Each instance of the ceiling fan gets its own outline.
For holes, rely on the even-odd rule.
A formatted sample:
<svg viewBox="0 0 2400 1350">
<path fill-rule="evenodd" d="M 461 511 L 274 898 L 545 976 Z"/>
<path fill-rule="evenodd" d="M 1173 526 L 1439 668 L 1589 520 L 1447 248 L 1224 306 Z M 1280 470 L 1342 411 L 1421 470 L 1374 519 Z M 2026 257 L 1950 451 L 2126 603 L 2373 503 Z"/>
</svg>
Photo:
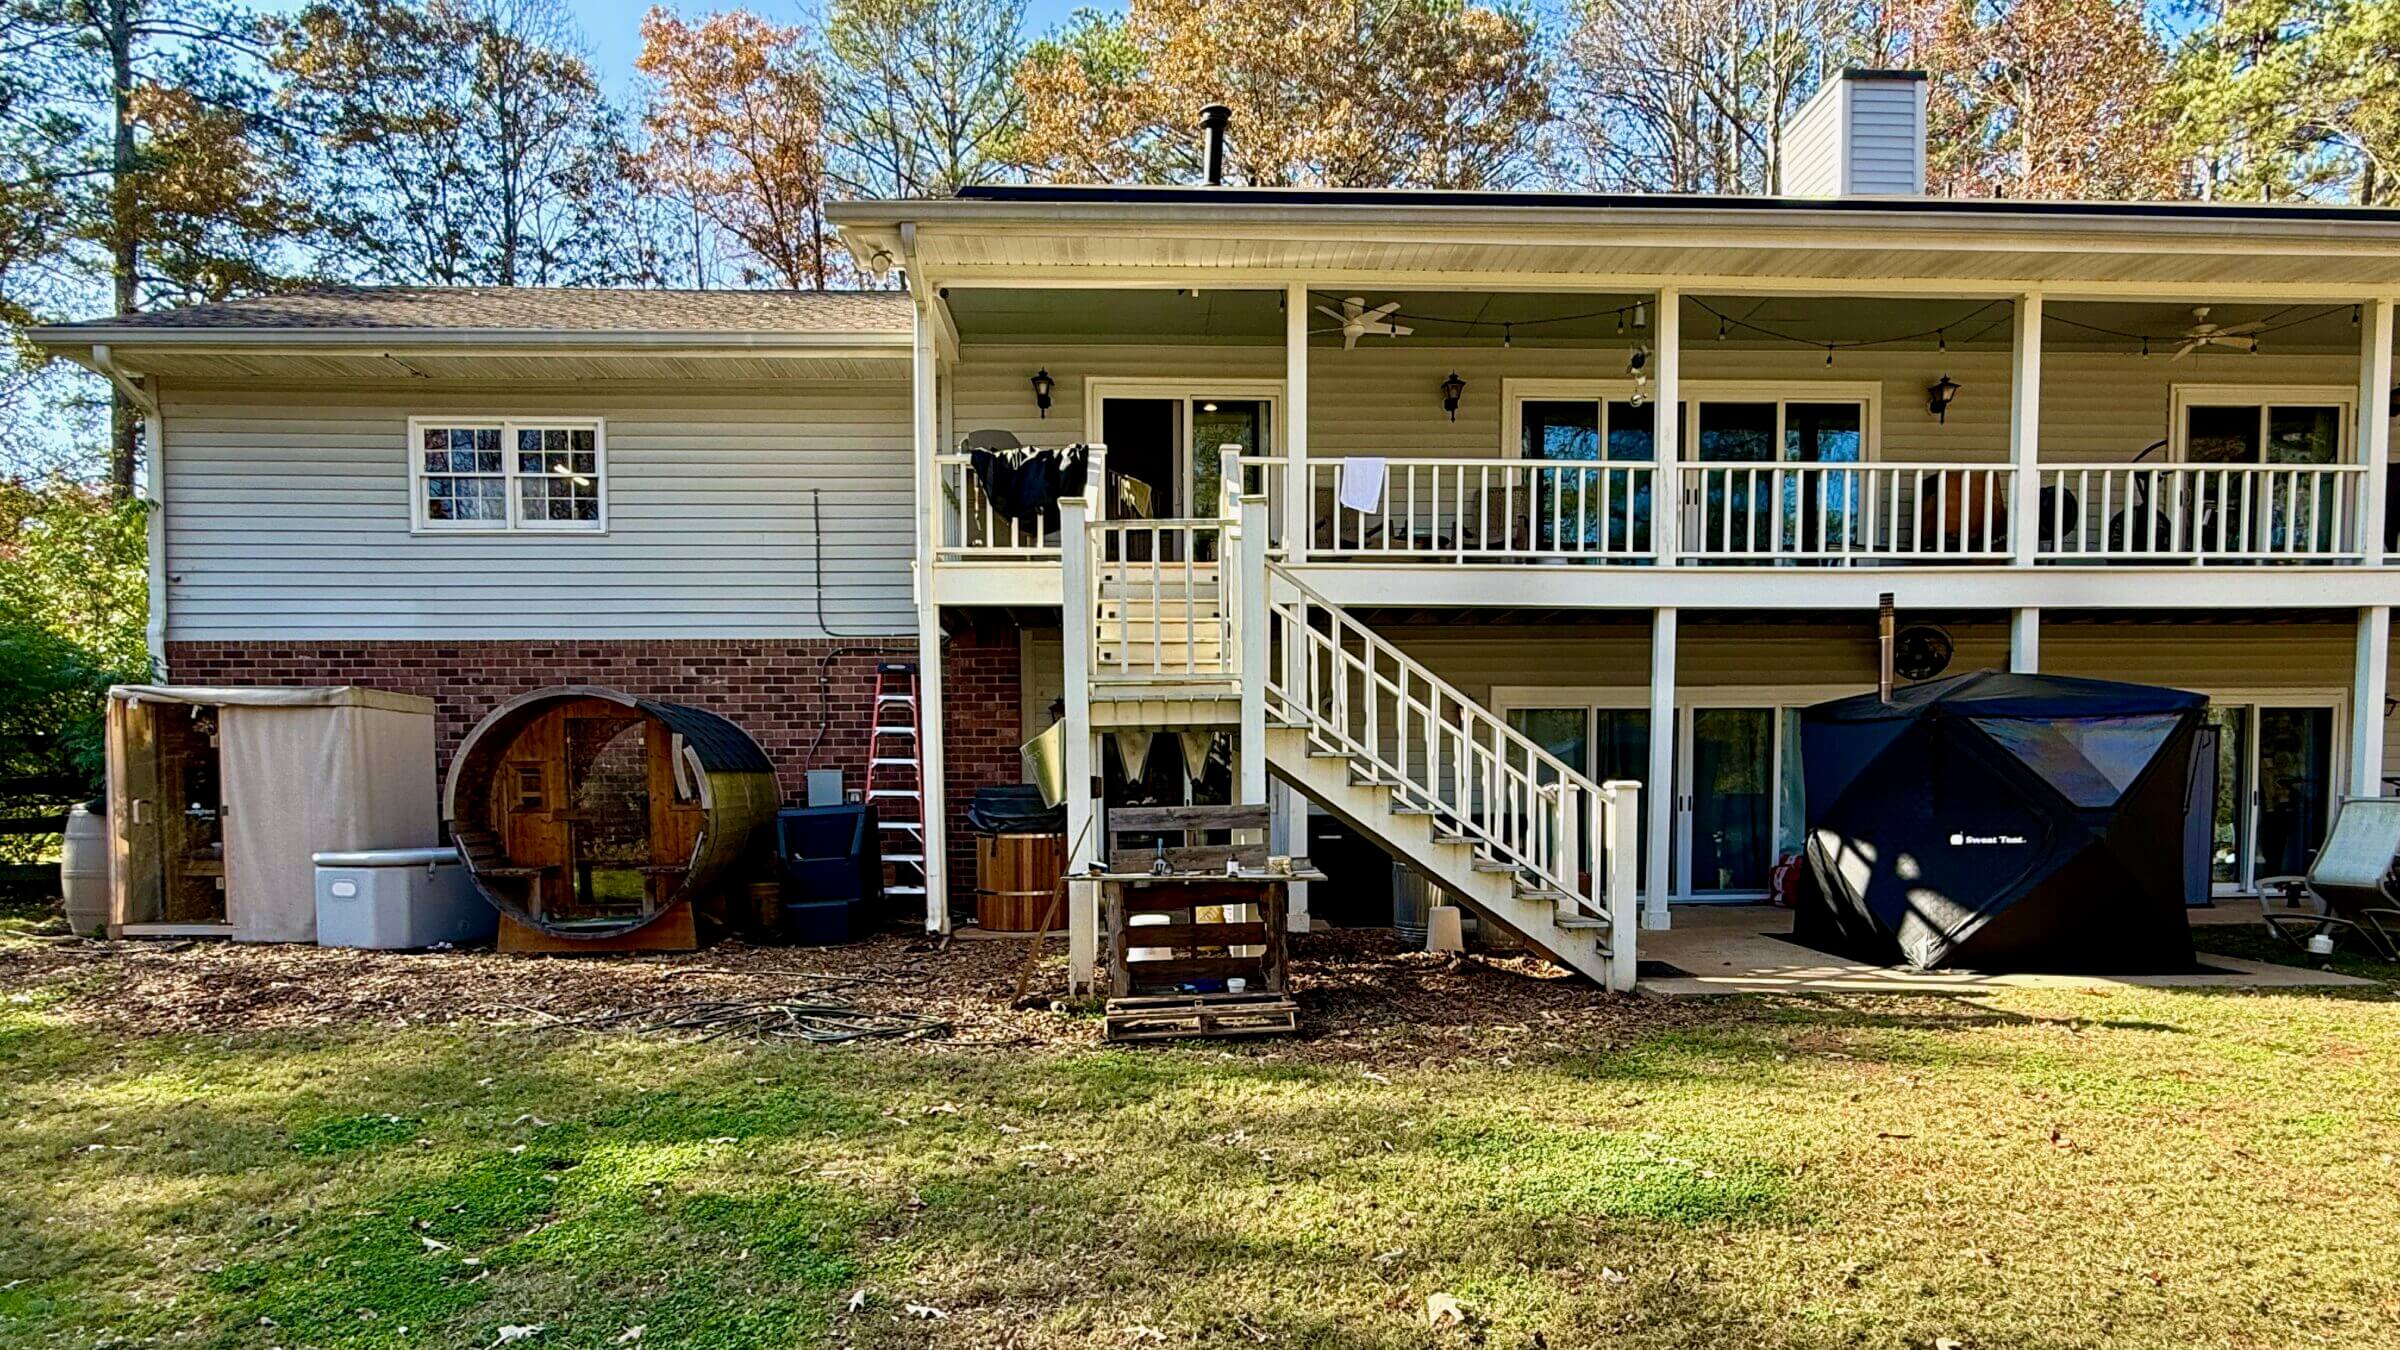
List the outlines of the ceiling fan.
<svg viewBox="0 0 2400 1350">
<path fill-rule="evenodd" d="M 1338 322 L 1340 327 L 1314 330 L 1320 332 L 1340 332 L 1344 339 L 1345 350 L 1352 349 L 1360 337 L 1370 335 L 1404 337 L 1414 333 L 1411 327 L 1394 324 L 1389 317 L 1399 309 L 1399 301 L 1391 302 L 1369 309 L 1362 297 L 1350 296 L 1343 299 L 1339 312 L 1323 304 L 1313 307 L 1320 313 Z"/>
<path fill-rule="evenodd" d="M 2172 354 L 2170 360 L 2179 360 L 2205 347 L 2213 345 L 2244 352 L 2256 351 L 2257 344 L 2255 334 L 2266 326 L 2263 320 L 2226 326 L 2209 322 L 2210 307 L 2202 306 L 2192 310 L 2195 322 L 2184 333 L 2182 342 Z"/>
</svg>

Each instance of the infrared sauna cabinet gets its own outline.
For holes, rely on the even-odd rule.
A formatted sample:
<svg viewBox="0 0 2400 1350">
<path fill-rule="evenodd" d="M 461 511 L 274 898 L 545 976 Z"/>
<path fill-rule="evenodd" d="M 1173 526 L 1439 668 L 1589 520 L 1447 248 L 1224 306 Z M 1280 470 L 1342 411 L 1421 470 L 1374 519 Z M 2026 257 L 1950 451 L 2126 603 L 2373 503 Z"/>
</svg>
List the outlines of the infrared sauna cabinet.
<svg viewBox="0 0 2400 1350">
<path fill-rule="evenodd" d="M 282 688 L 141 685 L 113 687 L 108 703 L 107 752 L 112 872 L 110 931 L 117 936 L 222 936 L 244 941 L 314 941 L 315 934 L 313 853 L 424 846 L 435 843 L 434 704 L 423 697 L 353 686 Z"/>
</svg>

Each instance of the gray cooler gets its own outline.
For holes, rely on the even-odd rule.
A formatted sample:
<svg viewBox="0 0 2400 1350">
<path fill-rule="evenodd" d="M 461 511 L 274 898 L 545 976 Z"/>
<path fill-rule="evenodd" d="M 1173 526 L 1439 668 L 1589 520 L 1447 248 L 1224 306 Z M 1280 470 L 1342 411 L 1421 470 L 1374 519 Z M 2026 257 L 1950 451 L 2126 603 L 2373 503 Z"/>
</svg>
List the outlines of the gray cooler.
<svg viewBox="0 0 2400 1350">
<path fill-rule="evenodd" d="M 315 853 L 317 939 L 320 946 L 377 949 L 422 948 L 438 944 L 488 941 L 496 935 L 498 913 L 478 892 L 453 847 Z"/>
</svg>

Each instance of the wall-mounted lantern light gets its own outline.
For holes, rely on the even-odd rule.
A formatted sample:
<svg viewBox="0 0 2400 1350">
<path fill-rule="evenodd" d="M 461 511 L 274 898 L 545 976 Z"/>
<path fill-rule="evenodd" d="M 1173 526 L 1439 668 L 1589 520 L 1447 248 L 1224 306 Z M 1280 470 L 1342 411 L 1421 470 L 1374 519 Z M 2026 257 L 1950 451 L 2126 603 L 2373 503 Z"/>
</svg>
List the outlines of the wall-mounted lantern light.
<svg viewBox="0 0 2400 1350">
<path fill-rule="evenodd" d="M 1945 374 L 1928 388 L 1928 410 L 1946 425 L 1946 412 L 1962 387 Z"/>
<path fill-rule="evenodd" d="M 1443 406 L 1450 419 L 1455 423 L 1459 406 L 1465 387 L 1464 381 L 1456 372 L 1452 372 L 1440 386 L 1443 398 Z"/>
<path fill-rule="evenodd" d="M 1055 387 L 1055 381 L 1044 367 L 1031 380 L 1036 402 L 1042 417 L 1046 418 L 1048 412 L 1052 405 L 1052 397 Z"/>
</svg>

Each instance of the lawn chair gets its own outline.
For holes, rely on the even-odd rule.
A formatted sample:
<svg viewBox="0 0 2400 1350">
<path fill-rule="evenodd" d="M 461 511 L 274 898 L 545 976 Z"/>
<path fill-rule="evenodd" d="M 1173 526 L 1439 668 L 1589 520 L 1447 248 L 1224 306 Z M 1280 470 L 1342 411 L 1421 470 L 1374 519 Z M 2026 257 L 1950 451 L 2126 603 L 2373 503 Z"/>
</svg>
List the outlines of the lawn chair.
<svg viewBox="0 0 2400 1350">
<path fill-rule="evenodd" d="M 2393 862 L 2400 853 L 2400 798 L 2350 797 L 2342 800 L 2332 830 L 2306 875 L 2269 877 L 2259 881 L 2264 921 L 2277 936 L 2305 951 L 2310 937 L 2349 933 L 2385 960 L 2400 960 L 2400 898 L 2392 883 Z M 2278 901 L 2296 912 L 2276 913 Z"/>
</svg>

